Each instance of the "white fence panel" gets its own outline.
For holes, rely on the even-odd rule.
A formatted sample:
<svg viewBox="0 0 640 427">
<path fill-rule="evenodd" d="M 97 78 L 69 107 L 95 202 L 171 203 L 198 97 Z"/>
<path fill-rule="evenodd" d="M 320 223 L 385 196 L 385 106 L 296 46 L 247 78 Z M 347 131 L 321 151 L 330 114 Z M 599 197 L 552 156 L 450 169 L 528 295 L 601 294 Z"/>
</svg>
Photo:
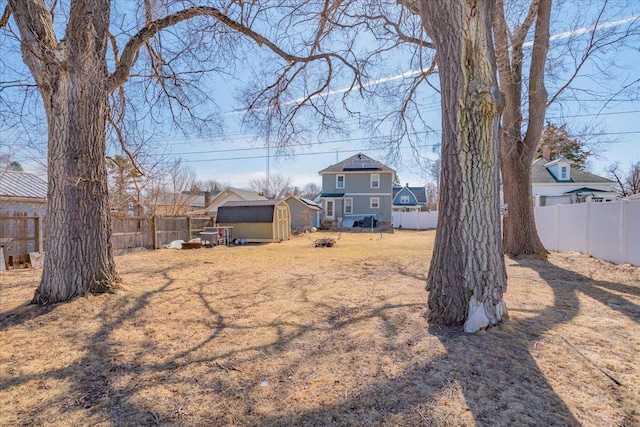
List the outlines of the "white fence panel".
<svg viewBox="0 0 640 427">
<path fill-rule="evenodd" d="M 617 263 L 624 263 L 624 258 L 623 250 L 625 237 L 622 230 L 623 220 L 621 213 L 624 211 L 624 202 L 612 202 L 608 203 L 595 203 L 590 205 L 590 251 L 586 253 L 597 258 Z"/>
<path fill-rule="evenodd" d="M 429 212 L 392 212 L 393 226 L 395 228 L 399 228 L 420 230 L 425 229 L 433 229 L 437 227 L 437 223 L 438 211 L 431 211 Z"/>
<path fill-rule="evenodd" d="M 535 207 L 535 216 L 538 233 L 544 246 L 549 250 L 566 251 L 578 251 L 594 257 L 616 263 L 628 263 L 640 266 L 640 200 L 600 203 L 586 203 L 570 205 L 557 205 L 549 207 Z"/>
<path fill-rule="evenodd" d="M 558 225 L 558 229 L 562 231 L 557 243 L 557 251 L 578 251 L 583 253 L 587 253 L 588 219 L 588 210 L 584 209 L 581 204 L 575 204 L 571 205 L 555 205 L 559 206 Z"/>
<path fill-rule="evenodd" d="M 544 246 L 548 250 L 558 250 L 558 218 L 560 205 L 557 205 L 549 207 L 535 207 L 535 218 L 538 234 Z"/>
<path fill-rule="evenodd" d="M 625 228 L 627 236 L 626 239 L 626 262 L 640 267 L 640 200 L 626 202 L 626 210 L 625 214 L 626 224 Z"/>
</svg>

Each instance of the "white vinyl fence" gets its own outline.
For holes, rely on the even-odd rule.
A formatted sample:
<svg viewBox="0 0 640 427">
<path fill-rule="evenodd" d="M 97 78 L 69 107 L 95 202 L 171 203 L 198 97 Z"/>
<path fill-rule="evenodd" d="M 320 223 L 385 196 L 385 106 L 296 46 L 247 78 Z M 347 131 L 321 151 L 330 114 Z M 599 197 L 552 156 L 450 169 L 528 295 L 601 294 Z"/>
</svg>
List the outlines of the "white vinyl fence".
<svg viewBox="0 0 640 427">
<path fill-rule="evenodd" d="M 569 205 L 559 205 L 535 208 L 535 216 L 538 233 L 546 249 L 557 251 L 577 251 L 601 259 L 619 264 L 625 263 L 640 266 L 640 200 L 627 200 L 622 201 L 599 203 L 584 203 Z"/>
<path fill-rule="evenodd" d="M 437 227 L 437 223 L 438 211 L 432 211 L 430 212 L 393 212 L 392 215 L 393 228 L 415 229 L 416 230 L 433 229 Z"/>
<path fill-rule="evenodd" d="M 538 233 L 546 249 L 556 251 L 575 251 L 618 264 L 627 263 L 640 267 L 640 200 L 626 200 L 613 202 L 569 204 L 535 208 L 535 216 Z M 432 229 L 437 227 L 437 211 L 430 212 L 393 212 L 393 227 L 408 229 Z"/>
</svg>

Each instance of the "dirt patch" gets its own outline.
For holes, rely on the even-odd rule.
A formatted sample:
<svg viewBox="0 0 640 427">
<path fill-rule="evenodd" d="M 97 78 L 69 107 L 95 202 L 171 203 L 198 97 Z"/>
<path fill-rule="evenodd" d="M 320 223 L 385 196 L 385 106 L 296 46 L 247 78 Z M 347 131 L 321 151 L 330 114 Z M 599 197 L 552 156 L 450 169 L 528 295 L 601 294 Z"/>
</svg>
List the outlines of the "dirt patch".
<svg viewBox="0 0 640 427">
<path fill-rule="evenodd" d="M 399 231 L 393 234 L 314 233 L 277 244 L 222 247 L 192 251 L 162 250 L 118 256 L 115 261 L 127 288 L 117 294 L 84 298 L 46 308 L 27 306 L 38 283 L 41 271 L 0 272 L 0 425 L 427 425 L 436 426 L 503 425 L 640 425 L 640 332 L 640 267 L 614 265 L 574 253 L 552 254 L 548 261 L 506 259 L 509 277 L 507 298 L 510 320 L 501 326 L 470 336 L 458 329 L 429 326 L 426 322 L 424 280 L 431 256 L 434 232 Z M 316 249 L 312 243 L 319 238 L 336 238 L 335 247 Z"/>
</svg>

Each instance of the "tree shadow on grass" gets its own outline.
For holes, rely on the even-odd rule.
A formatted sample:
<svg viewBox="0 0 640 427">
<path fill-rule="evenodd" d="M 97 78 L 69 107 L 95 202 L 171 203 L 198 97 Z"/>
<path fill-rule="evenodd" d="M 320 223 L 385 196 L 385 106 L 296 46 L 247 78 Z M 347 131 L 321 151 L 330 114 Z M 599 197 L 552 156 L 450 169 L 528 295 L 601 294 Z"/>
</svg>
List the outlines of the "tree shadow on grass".
<svg viewBox="0 0 640 427">
<path fill-rule="evenodd" d="M 185 347 L 164 354 L 157 360 L 150 360 L 145 352 L 159 344 L 150 337 L 139 345 L 135 357 L 122 358 L 120 345 L 114 335 L 117 331 L 132 327 L 130 322 L 145 310 L 154 308 L 154 298 L 184 288 L 165 270 L 162 286 L 151 291 L 113 297 L 113 303 L 101 312 L 102 325 L 86 344 L 86 356 L 70 365 L 43 373 L 14 377 L 0 385 L 3 391 L 30 381 L 49 378 L 73 380 L 75 400 L 63 409 L 68 414 L 81 411 L 80 419 L 124 425 L 309 425 L 461 425 L 468 415 L 439 413 L 439 406 L 461 393 L 476 425 L 580 425 L 578 421 L 551 386 L 531 354 L 532 346 L 544 333 L 575 318 L 579 311 L 578 291 L 607 304 L 614 298 L 620 312 L 637 321 L 638 307 L 619 294 L 638 295 L 638 289 L 621 284 L 597 282 L 543 261 L 517 260 L 520 266 L 538 271 L 542 280 L 554 291 L 554 305 L 538 311 L 533 316 L 472 335 L 464 334 L 461 329 L 431 326 L 422 338 L 436 337 L 444 350 L 442 356 L 421 358 L 415 353 L 400 373 L 363 376 L 366 385 L 353 394 L 338 379 L 329 385 L 335 392 L 327 392 L 327 402 L 315 401 L 294 411 L 290 407 L 296 379 L 302 384 L 306 375 L 315 375 L 313 365 L 328 355 L 347 362 L 358 343 L 332 349 L 333 340 L 346 340 L 348 329 L 360 323 L 374 321 L 387 342 L 380 347 L 387 355 L 371 354 L 372 358 L 384 356 L 399 357 L 416 343 L 412 339 L 398 338 L 396 311 L 424 310 L 424 302 L 400 304 L 382 300 L 374 307 L 369 304 L 346 306 L 312 298 L 307 291 L 319 285 L 311 278 L 301 285 L 300 278 L 292 279 L 291 288 L 307 304 L 306 308 L 322 314 L 316 323 L 279 317 L 263 325 L 248 325 L 226 315 L 212 303 L 219 300 L 215 284 L 226 279 L 221 276 L 189 284 L 187 297 L 196 300 L 209 315 L 202 336 Z M 282 359 L 270 380 L 275 408 L 261 410 L 261 374 L 246 367 L 258 370 L 264 358 Z M 279 297 L 262 286 L 255 291 L 233 293 L 225 302 L 241 301 L 244 311 L 273 301 Z M 215 348 L 221 340 L 246 334 L 249 338 L 264 328 L 272 329 L 274 338 L 266 342 L 245 342 L 223 352 Z M 207 407 L 191 417 L 181 409 L 180 387 L 185 387 Z M 422 286 L 421 277 L 405 272 L 406 276 Z M 299 355 L 291 357 L 302 345 L 308 347 Z"/>
</svg>

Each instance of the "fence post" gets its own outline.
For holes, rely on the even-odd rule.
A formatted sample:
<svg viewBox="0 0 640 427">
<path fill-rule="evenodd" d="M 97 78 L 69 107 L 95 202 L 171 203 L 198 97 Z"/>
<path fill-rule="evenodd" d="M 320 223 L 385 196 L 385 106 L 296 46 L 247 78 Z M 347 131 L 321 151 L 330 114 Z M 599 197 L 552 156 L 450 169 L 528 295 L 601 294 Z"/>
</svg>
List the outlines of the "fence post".
<svg viewBox="0 0 640 427">
<path fill-rule="evenodd" d="M 621 208 L 621 233 L 619 241 L 620 241 L 622 259 L 621 257 L 620 263 L 624 263 L 627 262 L 627 254 L 626 247 L 627 249 L 626 241 L 630 238 L 627 234 L 628 230 L 627 231 L 626 210 L 628 200 L 623 200 L 620 202 Z"/>
<path fill-rule="evenodd" d="M 156 217 L 154 214 L 151 218 L 151 226 L 152 240 L 153 250 L 158 249 L 157 243 L 156 224 Z"/>
<path fill-rule="evenodd" d="M 591 255 L 590 246 L 590 235 L 591 223 L 590 225 L 591 219 L 591 213 L 592 201 L 590 197 L 588 197 L 586 203 L 586 224 L 585 228 L 586 244 L 586 255 Z"/>
<path fill-rule="evenodd" d="M 560 209 L 561 205 L 560 204 L 556 204 L 556 244 L 555 251 L 560 251 Z"/>
<path fill-rule="evenodd" d="M 35 252 L 40 252 L 41 248 L 41 244 L 40 219 L 39 215 L 36 213 L 34 216 L 34 246 Z"/>
<path fill-rule="evenodd" d="M 189 216 L 186 217 L 187 235 L 187 242 L 191 240 L 192 230 L 191 217 Z"/>
</svg>

